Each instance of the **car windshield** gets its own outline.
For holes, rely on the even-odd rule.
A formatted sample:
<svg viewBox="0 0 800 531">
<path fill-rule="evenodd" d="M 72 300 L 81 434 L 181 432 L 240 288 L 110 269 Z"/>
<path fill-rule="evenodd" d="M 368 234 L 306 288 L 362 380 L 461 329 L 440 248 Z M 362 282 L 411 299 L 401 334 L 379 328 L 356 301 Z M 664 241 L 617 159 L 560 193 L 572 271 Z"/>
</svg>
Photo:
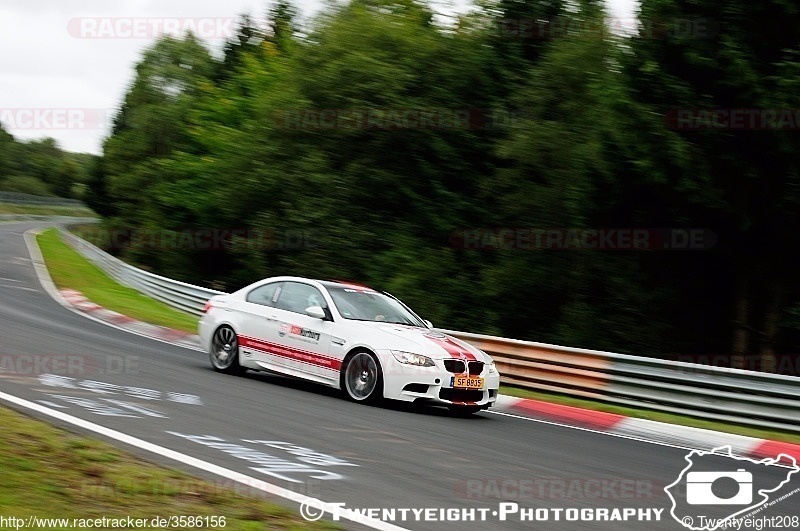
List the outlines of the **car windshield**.
<svg viewBox="0 0 800 531">
<path fill-rule="evenodd" d="M 414 326 L 425 327 L 424 323 L 401 303 L 393 298 L 369 289 L 338 287 L 329 288 L 329 292 L 338 311 L 346 319 L 355 320 L 394 323 Z"/>
</svg>

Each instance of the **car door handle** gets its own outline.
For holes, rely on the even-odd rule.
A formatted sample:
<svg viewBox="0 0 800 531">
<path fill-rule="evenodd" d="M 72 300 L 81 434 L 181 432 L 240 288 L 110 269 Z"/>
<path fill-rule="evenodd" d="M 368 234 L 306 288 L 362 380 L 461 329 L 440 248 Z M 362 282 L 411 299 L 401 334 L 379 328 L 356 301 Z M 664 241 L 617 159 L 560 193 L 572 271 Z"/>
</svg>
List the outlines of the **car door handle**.
<svg viewBox="0 0 800 531">
<path fill-rule="evenodd" d="M 267 316 L 267 320 L 272 321 L 276 321 L 277 319 L 277 317 L 273 315 L 274 316 Z"/>
</svg>

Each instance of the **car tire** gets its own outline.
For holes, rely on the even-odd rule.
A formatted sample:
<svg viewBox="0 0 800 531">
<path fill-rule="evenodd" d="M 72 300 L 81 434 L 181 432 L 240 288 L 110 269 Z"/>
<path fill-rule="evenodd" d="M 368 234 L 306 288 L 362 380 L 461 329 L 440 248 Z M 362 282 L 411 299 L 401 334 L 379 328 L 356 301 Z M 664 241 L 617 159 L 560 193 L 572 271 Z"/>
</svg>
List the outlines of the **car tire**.
<svg viewBox="0 0 800 531">
<path fill-rule="evenodd" d="M 234 330 L 230 326 L 224 325 L 218 328 L 213 335 L 209 354 L 212 367 L 218 372 L 229 374 L 243 374 L 246 370 L 239 363 L 239 357 L 238 338 Z"/>
<path fill-rule="evenodd" d="M 365 351 L 357 351 L 348 357 L 342 367 L 340 381 L 340 385 L 347 398 L 352 401 L 373 404 L 379 402 L 383 397 L 383 379 L 381 366 L 377 358 L 373 353 Z"/>
</svg>

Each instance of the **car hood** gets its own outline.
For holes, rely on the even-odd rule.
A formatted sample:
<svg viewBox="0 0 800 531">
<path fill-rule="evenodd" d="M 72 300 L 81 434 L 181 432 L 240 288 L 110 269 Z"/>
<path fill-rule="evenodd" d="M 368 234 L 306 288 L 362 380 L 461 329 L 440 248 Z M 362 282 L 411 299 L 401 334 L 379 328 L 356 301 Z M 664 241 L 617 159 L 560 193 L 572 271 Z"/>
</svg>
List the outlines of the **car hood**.
<svg viewBox="0 0 800 531">
<path fill-rule="evenodd" d="M 388 336 L 393 336 L 386 343 L 391 346 L 386 347 L 395 350 L 402 350 L 426 355 L 434 359 L 462 358 L 470 360 L 476 360 L 491 363 L 491 358 L 480 350 L 465 342 L 446 334 L 426 328 L 376 322 L 362 322 L 363 325 Z"/>
</svg>

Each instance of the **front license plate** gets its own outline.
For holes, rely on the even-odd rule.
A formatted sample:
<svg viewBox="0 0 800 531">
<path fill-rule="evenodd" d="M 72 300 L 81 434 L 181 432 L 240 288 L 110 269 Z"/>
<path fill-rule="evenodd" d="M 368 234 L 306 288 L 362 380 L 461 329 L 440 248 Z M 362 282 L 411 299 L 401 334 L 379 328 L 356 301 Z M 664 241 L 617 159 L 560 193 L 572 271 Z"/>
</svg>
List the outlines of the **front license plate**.
<svg viewBox="0 0 800 531">
<path fill-rule="evenodd" d="M 480 377 L 456 376 L 451 378 L 451 385 L 453 388 L 468 389 L 482 389 L 484 385 L 484 379 Z"/>
</svg>

